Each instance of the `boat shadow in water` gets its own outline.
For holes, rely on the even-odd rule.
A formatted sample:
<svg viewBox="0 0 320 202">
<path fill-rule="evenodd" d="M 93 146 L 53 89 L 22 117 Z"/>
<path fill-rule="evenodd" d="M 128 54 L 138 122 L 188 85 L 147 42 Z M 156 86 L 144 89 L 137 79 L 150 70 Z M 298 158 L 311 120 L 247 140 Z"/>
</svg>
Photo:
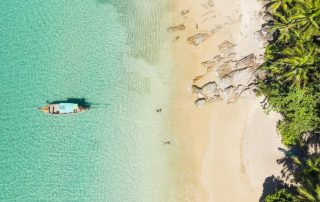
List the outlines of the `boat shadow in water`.
<svg viewBox="0 0 320 202">
<path fill-rule="evenodd" d="M 91 108 L 91 103 L 85 100 L 87 99 L 84 98 L 68 98 L 65 100 L 58 100 L 50 102 L 48 99 L 47 102 L 49 104 L 69 103 L 71 103 L 78 104 L 80 107 L 89 108 L 87 109 Z"/>
</svg>

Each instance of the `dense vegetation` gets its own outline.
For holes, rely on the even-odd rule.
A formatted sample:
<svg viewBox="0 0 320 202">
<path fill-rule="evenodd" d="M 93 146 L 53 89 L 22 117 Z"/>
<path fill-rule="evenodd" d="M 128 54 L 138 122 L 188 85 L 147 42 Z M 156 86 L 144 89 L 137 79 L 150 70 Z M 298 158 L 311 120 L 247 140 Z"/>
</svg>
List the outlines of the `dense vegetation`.
<svg viewBox="0 0 320 202">
<path fill-rule="evenodd" d="M 266 196 L 268 197 L 264 200 L 267 202 L 287 202 L 294 201 L 294 198 L 292 194 L 285 189 L 281 189 L 279 190 L 275 193 L 272 195 Z"/>
<path fill-rule="evenodd" d="M 266 73 L 266 78 L 258 81 L 258 94 L 266 96 L 265 107 L 268 110 L 273 110 L 278 112 L 282 115 L 282 119 L 278 122 L 278 130 L 282 137 L 283 143 L 290 149 L 295 147 L 301 148 L 307 148 L 307 153 L 303 156 L 300 154 L 290 156 L 291 164 L 287 169 L 286 175 L 291 177 L 294 183 L 287 188 L 283 188 L 270 195 L 265 199 L 267 202 L 278 201 L 320 201 L 320 157 L 316 150 L 311 152 L 309 148 L 309 143 L 319 146 L 320 126 L 320 26 L 320 0 L 266 0 L 265 11 L 265 16 L 268 22 L 263 26 L 263 30 L 267 32 L 267 36 L 269 40 L 269 44 L 266 49 L 265 58 L 265 62 L 261 67 Z"/>
<path fill-rule="evenodd" d="M 268 108 L 280 112 L 283 116 L 283 120 L 279 123 L 278 128 L 283 137 L 283 141 L 286 145 L 290 146 L 302 143 L 303 136 L 314 134 L 320 131 L 320 120 L 319 116 L 320 104 L 319 97 L 320 99 L 320 53 L 319 49 L 320 39 L 320 0 L 269 0 L 266 5 L 266 13 L 270 18 L 264 27 L 271 39 L 270 43 L 266 49 L 265 63 L 262 67 L 267 73 L 267 78 L 259 82 L 259 93 L 264 94 L 267 98 Z"/>
</svg>

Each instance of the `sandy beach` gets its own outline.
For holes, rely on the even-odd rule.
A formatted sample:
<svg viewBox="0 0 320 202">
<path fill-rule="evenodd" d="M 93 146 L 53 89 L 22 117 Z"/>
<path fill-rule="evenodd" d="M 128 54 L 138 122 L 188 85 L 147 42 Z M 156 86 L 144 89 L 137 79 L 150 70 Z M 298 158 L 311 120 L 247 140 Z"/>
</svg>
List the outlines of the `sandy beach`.
<svg viewBox="0 0 320 202">
<path fill-rule="evenodd" d="M 196 95 L 192 94 L 191 86 L 196 84 L 200 86 L 212 81 L 217 77 L 214 71 L 205 68 L 205 61 L 210 61 L 221 52 L 221 45 L 226 41 L 234 46 L 231 53 L 228 53 L 232 60 L 238 60 L 250 54 L 254 54 L 259 64 L 264 52 L 263 43 L 259 38 L 256 33 L 260 28 L 263 21 L 258 15 L 262 5 L 258 0 L 176 0 L 172 3 L 173 27 L 169 30 L 172 34 L 177 78 L 175 88 L 179 95 L 175 95 L 172 108 L 174 112 L 175 119 L 174 128 L 179 136 L 179 142 L 186 150 L 186 158 L 190 166 L 190 178 L 194 184 L 193 190 L 188 201 L 239 202 L 249 202 L 258 201 L 263 191 L 263 183 L 266 178 L 272 175 L 277 175 L 282 168 L 275 161 L 281 157 L 281 152 L 276 148 L 283 147 L 276 130 L 276 123 L 280 118 L 279 114 L 272 113 L 267 116 L 259 104 L 262 100 L 249 91 L 241 95 L 236 102 L 227 104 L 228 100 L 219 100 L 207 103 L 201 108 L 195 106 Z M 198 38 L 190 41 L 191 36 L 202 36 Z"/>
</svg>

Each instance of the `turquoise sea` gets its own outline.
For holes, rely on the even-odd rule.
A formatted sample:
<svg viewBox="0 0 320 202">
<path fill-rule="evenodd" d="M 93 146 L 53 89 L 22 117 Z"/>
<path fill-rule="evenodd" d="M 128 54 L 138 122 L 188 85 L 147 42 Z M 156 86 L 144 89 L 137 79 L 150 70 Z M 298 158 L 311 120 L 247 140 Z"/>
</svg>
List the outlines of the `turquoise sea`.
<svg viewBox="0 0 320 202">
<path fill-rule="evenodd" d="M 169 140 L 174 141 L 175 136 L 170 129 L 170 113 L 166 110 L 169 105 L 171 93 L 169 89 L 172 82 L 172 67 L 166 30 L 167 24 L 170 20 L 167 14 L 169 6 L 165 0 L 60 0 L 51 1 L 33 0 L 26 1 L 11 0 L 0 2 L 0 165 L 0 201 L 109 201 L 113 202 L 136 201 L 179 201 L 176 175 L 179 171 L 175 170 L 173 160 L 178 153 L 171 148 L 164 146 L 161 141 Z M 55 116 L 42 113 L 35 108 L 45 105 L 47 101 L 63 100 L 69 98 L 84 98 L 95 107 L 85 113 L 75 115 Z M 154 112 L 158 108 L 163 108 L 161 113 Z"/>
</svg>

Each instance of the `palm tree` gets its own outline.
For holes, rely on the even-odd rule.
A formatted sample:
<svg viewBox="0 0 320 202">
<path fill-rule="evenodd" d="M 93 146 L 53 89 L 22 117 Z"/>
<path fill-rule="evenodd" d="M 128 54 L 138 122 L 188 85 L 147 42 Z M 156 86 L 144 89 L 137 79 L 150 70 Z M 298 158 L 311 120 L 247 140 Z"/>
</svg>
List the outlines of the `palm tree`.
<svg viewBox="0 0 320 202">
<path fill-rule="evenodd" d="M 294 0 L 297 2 L 293 9 L 290 16 L 290 20 L 294 23 L 295 27 L 300 30 L 301 33 L 303 33 L 305 39 L 309 39 L 314 36 L 318 34 L 319 34 L 320 12 L 320 0 Z"/>
<path fill-rule="evenodd" d="M 266 28 L 268 31 L 270 36 L 271 36 L 278 32 L 279 37 L 274 40 L 288 42 L 293 36 L 298 34 L 298 32 L 295 32 L 293 21 L 289 18 L 291 15 L 291 9 L 290 9 L 292 2 L 292 0 L 272 0 L 265 4 L 265 16 L 269 16 L 272 20 L 268 22 Z"/>
<path fill-rule="evenodd" d="M 278 31 L 279 33 L 279 37 L 275 40 L 286 43 L 292 39 L 293 38 L 298 38 L 300 37 L 300 33 L 296 28 L 294 22 L 289 18 L 284 18 L 273 22 L 271 27 L 268 30 L 270 34 L 274 34 L 275 33 Z"/>
<path fill-rule="evenodd" d="M 298 168 L 295 172 L 294 177 L 296 182 L 300 184 L 301 185 L 297 188 L 298 192 L 297 199 L 307 202 L 320 202 L 320 156 L 316 154 L 317 155 L 310 156 L 309 159 L 305 160 L 301 160 L 297 157 L 293 157 L 294 161 Z"/>
<path fill-rule="evenodd" d="M 270 0 L 272 1 L 267 1 L 269 2 L 265 4 L 266 11 L 274 13 L 280 10 L 285 11 L 283 12 L 288 13 L 290 12 L 289 7 L 288 5 L 292 3 L 292 0 Z"/>
<path fill-rule="evenodd" d="M 308 40 L 315 36 L 320 34 L 319 28 L 320 20 L 320 0 L 272 0 L 265 4 L 265 6 L 267 15 L 272 16 L 273 20 L 269 24 L 268 28 L 271 35 L 277 31 L 279 32 L 279 37 L 275 40 L 282 41 L 286 43 L 292 38 L 297 39 L 302 37 L 306 40 Z"/>
<path fill-rule="evenodd" d="M 320 202 L 320 185 L 316 185 L 315 189 L 312 185 L 298 187 L 298 191 L 299 195 L 298 194 L 297 199 L 302 201 L 305 202 Z"/>
<path fill-rule="evenodd" d="M 282 57 L 273 63 L 270 67 L 270 72 L 274 75 L 279 79 L 284 81 L 289 82 L 293 85 L 304 87 L 308 83 L 309 79 L 313 72 L 317 71 L 317 65 L 320 61 L 319 54 L 319 50 L 314 43 L 310 43 L 304 44 L 303 41 L 298 41 L 294 47 L 289 47 L 285 49 L 281 52 Z"/>
</svg>

